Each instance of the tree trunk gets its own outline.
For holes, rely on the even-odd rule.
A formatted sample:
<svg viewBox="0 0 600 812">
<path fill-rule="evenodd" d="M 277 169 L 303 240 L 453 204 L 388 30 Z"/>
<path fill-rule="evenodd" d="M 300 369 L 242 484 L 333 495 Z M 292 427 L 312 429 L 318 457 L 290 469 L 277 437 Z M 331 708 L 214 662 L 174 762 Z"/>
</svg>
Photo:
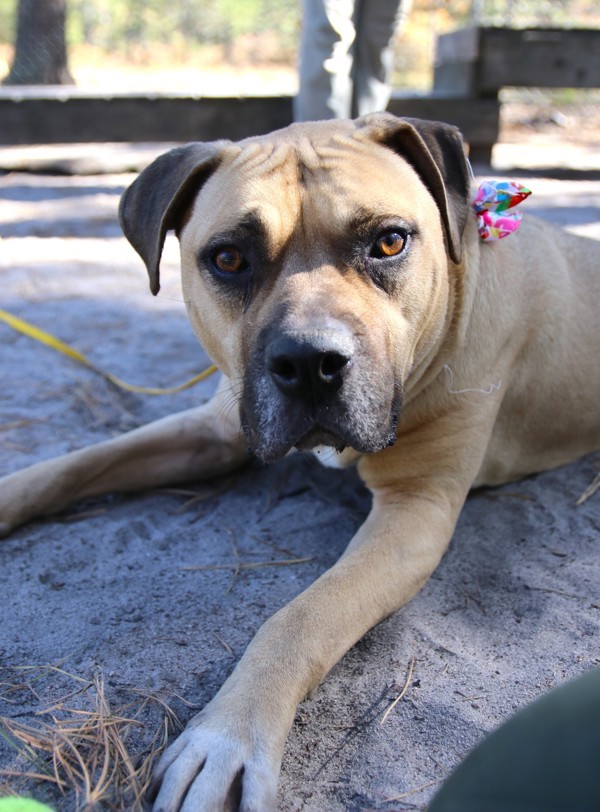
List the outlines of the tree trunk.
<svg viewBox="0 0 600 812">
<path fill-rule="evenodd" d="M 16 41 L 14 58 L 8 75 L 4 81 L 5 85 L 24 85 L 73 84 L 73 79 L 68 68 L 65 27 L 66 21 L 66 0 L 19 0 Z"/>
</svg>

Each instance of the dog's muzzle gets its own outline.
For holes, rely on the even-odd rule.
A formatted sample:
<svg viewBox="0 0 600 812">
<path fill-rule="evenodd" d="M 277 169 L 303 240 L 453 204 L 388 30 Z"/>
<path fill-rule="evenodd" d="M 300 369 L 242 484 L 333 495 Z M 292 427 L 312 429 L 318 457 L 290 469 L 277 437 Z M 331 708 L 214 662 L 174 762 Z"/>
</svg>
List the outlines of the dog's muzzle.
<svg viewBox="0 0 600 812">
<path fill-rule="evenodd" d="M 324 327 L 292 330 L 272 330 L 262 335 L 247 367 L 241 411 L 242 423 L 252 451 L 265 462 L 271 462 L 285 455 L 292 447 L 308 450 L 320 445 L 330 446 L 340 451 L 347 447 L 363 452 L 372 452 L 387 446 L 395 439 L 395 427 L 400 401 L 395 390 L 391 373 L 382 360 L 374 358 L 365 345 L 346 325 L 337 322 Z"/>
</svg>

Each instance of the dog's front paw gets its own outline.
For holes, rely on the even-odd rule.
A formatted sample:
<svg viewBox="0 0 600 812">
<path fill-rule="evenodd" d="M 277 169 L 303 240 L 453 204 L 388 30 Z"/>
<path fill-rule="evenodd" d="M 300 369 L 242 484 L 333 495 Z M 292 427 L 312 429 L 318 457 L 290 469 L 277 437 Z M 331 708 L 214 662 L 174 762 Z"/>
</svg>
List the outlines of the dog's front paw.
<svg viewBox="0 0 600 812">
<path fill-rule="evenodd" d="M 219 730 L 203 721 L 201 713 L 163 755 L 156 769 L 149 795 L 151 800 L 155 798 L 152 808 L 154 812 L 263 812 L 275 809 L 280 758 L 268 756 L 251 736 L 245 737 L 238 732 Z"/>
</svg>

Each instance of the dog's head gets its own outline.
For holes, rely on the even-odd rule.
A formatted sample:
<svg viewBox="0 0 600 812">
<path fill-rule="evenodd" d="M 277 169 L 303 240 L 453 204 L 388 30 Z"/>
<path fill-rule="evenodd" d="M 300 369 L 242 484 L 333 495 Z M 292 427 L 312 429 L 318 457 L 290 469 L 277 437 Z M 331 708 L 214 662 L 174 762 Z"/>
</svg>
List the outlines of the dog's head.
<svg viewBox="0 0 600 812">
<path fill-rule="evenodd" d="M 184 294 L 192 324 L 202 344 L 239 393 L 241 419 L 251 447 L 265 462 L 277 459 L 294 447 L 304 449 L 322 445 L 374 453 L 392 443 L 403 394 L 438 352 L 452 322 L 452 302 L 460 271 L 462 234 L 468 214 L 469 175 L 459 132 L 447 125 L 376 114 L 351 122 L 323 122 L 299 125 L 241 142 L 196 143 L 170 151 L 153 162 L 124 194 L 120 211 L 123 231 L 145 261 L 154 294 L 159 289 L 159 262 L 166 231 L 175 228 L 180 240 Z"/>
</svg>

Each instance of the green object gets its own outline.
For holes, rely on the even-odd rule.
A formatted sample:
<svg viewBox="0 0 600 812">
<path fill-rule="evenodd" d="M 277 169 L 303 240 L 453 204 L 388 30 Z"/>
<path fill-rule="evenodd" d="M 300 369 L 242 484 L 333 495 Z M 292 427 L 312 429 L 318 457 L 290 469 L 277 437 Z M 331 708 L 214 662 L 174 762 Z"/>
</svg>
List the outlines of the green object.
<svg viewBox="0 0 600 812">
<path fill-rule="evenodd" d="M 17 797 L 9 797 L 7 798 L 0 798 L 0 812 L 53 812 L 51 807 L 29 798 Z"/>
<path fill-rule="evenodd" d="M 429 807 L 429 812 L 600 812 L 600 669 L 594 669 L 575 680 L 557 688 L 520 711 L 486 739 L 469 755 L 444 784 Z"/>
</svg>

